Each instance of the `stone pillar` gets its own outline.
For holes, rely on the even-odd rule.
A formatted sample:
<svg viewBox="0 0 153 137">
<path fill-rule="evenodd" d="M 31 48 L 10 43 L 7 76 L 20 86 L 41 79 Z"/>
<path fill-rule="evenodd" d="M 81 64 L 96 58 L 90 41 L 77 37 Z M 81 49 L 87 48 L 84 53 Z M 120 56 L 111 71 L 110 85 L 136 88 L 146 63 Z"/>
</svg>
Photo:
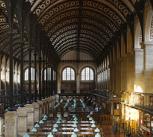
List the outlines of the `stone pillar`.
<svg viewBox="0 0 153 137">
<path fill-rule="evenodd" d="M 25 107 L 21 108 L 19 108 L 17 109 L 18 121 L 18 136 L 23 136 L 26 131 L 27 133 L 27 111 Z"/>
<path fill-rule="evenodd" d="M 17 137 L 17 124 L 18 123 L 17 119 L 18 121 L 17 116 L 17 112 L 15 111 L 8 111 L 10 112 L 6 112 L 5 115 L 5 137 Z"/>
<path fill-rule="evenodd" d="M 133 68 L 135 68 L 134 64 L 135 60 L 134 55 L 133 53 L 128 53 L 127 55 L 126 62 L 127 67 L 126 65 L 127 77 L 127 91 L 129 92 L 133 92 L 134 90 L 134 81 L 135 69 Z"/>
<path fill-rule="evenodd" d="M 144 91 L 144 82 L 145 84 L 144 79 L 144 49 L 135 49 L 135 78 L 134 85 L 136 86 L 140 86 Z"/>
<path fill-rule="evenodd" d="M 39 113 L 39 104 L 35 102 L 33 103 L 34 113 L 34 122 L 39 121 L 39 116 L 40 118 Z"/>
<path fill-rule="evenodd" d="M 122 57 L 121 60 L 121 88 L 122 92 L 125 91 L 126 91 L 127 87 L 126 82 L 127 84 L 127 77 L 126 64 L 126 57 Z"/>
<path fill-rule="evenodd" d="M 153 56 L 152 58 L 153 52 L 153 44 L 149 42 L 145 42 L 144 47 L 144 75 L 145 81 L 144 79 L 145 85 L 144 92 L 151 93 L 153 92 L 153 85 L 152 83 L 153 79 L 152 75 L 153 77 Z"/>
<path fill-rule="evenodd" d="M 142 49 L 135 49 L 135 73 L 143 73 L 144 69 L 144 50 Z"/>
<path fill-rule="evenodd" d="M 30 129 L 31 130 L 33 126 L 35 121 L 34 120 L 34 109 L 32 104 L 28 104 L 24 107 L 26 107 L 27 113 L 27 123 L 28 121 L 27 125 L 28 129 Z"/>
<path fill-rule="evenodd" d="M 0 117 L 0 136 L 2 136 L 3 132 L 3 130 L 4 118 Z"/>
</svg>

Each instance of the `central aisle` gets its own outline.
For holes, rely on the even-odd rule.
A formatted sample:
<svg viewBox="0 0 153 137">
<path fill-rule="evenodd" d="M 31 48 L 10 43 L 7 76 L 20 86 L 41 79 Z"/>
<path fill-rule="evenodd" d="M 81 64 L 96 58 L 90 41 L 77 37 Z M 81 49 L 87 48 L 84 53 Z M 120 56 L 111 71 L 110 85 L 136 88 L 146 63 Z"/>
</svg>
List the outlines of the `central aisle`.
<svg viewBox="0 0 153 137">
<path fill-rule="evenodd" d="M 102 114 L 102 110 L 101 109 L 96 102 L 93 101 L 92 98 L 84 97 L 63 97 L 55 104 L 54 108 L 50 109 L 50 113 L 43 116 L 41 120 L 35 123 L 31 131 L 23 137 L 124 137 L 119 135 L 113 136 L 111 128 L 111 126 L 104 126 L 104 125 L 103 121 L 107 122 L 110 121 L 109 117 L 105 115 Z M 103 127 L 104 128 L 104 134 L 103 132 Z M 104 135 L 105 132 L 106 135 Z"/>
</svg>

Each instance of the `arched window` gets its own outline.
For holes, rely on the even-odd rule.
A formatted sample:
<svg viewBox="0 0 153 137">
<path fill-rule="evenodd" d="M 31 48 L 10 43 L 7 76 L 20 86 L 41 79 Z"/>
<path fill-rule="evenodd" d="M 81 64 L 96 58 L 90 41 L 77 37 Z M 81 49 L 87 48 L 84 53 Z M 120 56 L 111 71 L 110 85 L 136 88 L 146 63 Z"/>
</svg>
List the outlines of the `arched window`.
<svg viewBox="0 0 153 137">
<path fill-rule="evenodd" d="M 94 80 L 94 74 L 93 69 L 92 69 L 88 67 L 84 67 L 86 68 L 82 69 L 81 74 L 81 80 L 85 81 Z"/>
<path fill-rule="evenodd" d="M 51 80 L 51 68 L 47 68 L 47 80 Z M 46 80 L 46 68 L 44 71 L 44 80 Z"/>
<path fill-rule="evenodd" d="M 25 71 L 25 78 L 24 76 L 25 81 L 29 80 L 29 69 L 28 67 Z M 35 80 L 35 69 L 33 68 L 31 68 L 31 80 Z"/>
<path fill-rule="evenodd" d="M 62 80 L 75 80 L 75 72 L 73 68 L 68 67 L 64 69 L 62 73 Z"/>
</svg>

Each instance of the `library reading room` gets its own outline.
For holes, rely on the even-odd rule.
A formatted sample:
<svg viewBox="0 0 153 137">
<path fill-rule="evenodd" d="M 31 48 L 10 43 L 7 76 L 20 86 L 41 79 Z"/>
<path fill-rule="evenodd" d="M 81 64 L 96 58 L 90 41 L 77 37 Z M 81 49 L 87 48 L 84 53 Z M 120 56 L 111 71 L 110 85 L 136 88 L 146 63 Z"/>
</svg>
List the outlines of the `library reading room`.
<svg viewBox="0 0 153 137">
<path fill-rule="evenodd" d="M 0 137 L 153 137 L 153 0 L 0 0 Z"/>
</svg>

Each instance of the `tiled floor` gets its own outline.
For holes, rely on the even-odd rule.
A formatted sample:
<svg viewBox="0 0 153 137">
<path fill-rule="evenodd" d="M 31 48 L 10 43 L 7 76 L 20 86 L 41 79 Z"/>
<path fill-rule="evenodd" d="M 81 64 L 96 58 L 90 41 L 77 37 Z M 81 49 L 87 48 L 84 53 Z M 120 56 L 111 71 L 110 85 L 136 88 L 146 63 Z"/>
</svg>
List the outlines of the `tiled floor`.
<svg viewBox="0 0 153 137">
<path fill-rule="evenodd" d="M 106 125 L 104 126 L 102 126 L 104 134 L 104 137 L 124 137 L 124 134 L 123 133 L 119 134 L 119 133 L 114 134 L 112 130 L 112 128 L 109 124 L 108 126 Z"/>
</svg>

